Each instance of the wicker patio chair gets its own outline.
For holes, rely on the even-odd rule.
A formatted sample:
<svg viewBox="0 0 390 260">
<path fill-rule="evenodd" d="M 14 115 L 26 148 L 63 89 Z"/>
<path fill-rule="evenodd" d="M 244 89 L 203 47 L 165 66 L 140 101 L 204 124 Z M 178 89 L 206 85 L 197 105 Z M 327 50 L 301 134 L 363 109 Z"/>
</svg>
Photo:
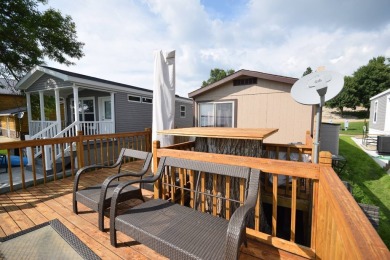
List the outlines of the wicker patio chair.
<svg viewBox="0 0 390 260">
<path fill-rule="evenodd" d="M 114 165 L 108 166 L 98 165 L 94 165 L 81 168 L 77 173 L 74 181 L 73 196 L 73 209 L 74 213 L 78 214 L 78 210 L 77 203 L 79 202 L 98 213 L 98 222 L 99 230 L 104 231 L 104 211 L 110 207 L 111 199 L 114 189 L 121 183 L 120 178 L 122 177 L 129 176 L 142 178 L 148 171 L 152 158 L 152 153 L 123 148 L 120 153 L 117 161 Z M 79 190 L 79 184 L 81 175 L 91 170 L 100 169 L 104 168 L 118 168 L 117 173 L 107 178 L 103 183 Z M 142 195 L 141 186 L 127 186 L 126 188 L 119 198 L 119 203 L 130 199 L 139 199 L 145 201 Z M 126 157 L 144 160 L 142 168 L 139 172 L 134 172 L 126 170 L 121 172 L 121 167 Z"/>
<path fill-rule="evenodd" d="M 259 188 L 260 170 L 244 167 L 169 157 L 161 157 L 156 175 L 137 181 L 131 181 L 121 184 L 116 188 L 112 197 L 110 212 L 110 238 L 112 246 L 117 246 L 116 232 L 120 231 L 170 259 L 238 259 L 241 244 L 246 241 L 246 228 L 247 218 L 256 205 Z M 240 178 L 245 182 L 245 201 L 233 214 L 229 220 L 200 211 L 196 208 L 192 208 L 161 199 L 151 199 L 122 213 L 117 216 L 116 202 L 122 191 L 129 185 L 136 183 L 152 183 L 161 179 L 165 175 L 178 168 L 192 170 L 196 174 L 200 172 Z M 207 195 L 199 190 L 200 181 L 196 181 L 190 191 L 194 193 L 195 200 L 201 195 Z"/>
</svg>

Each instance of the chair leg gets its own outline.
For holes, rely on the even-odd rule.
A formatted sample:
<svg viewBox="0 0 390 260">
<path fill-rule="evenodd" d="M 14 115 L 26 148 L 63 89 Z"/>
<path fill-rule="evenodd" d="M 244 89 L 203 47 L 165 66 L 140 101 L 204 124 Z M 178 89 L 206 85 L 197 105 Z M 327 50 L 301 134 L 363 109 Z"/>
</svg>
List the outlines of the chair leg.
<svg viewBox="0 0 390 260">
<path fill-rule="evenodd" d="M 98 226 L 100 231 L 104 232 L 104 209 L 102 210 L 99 209 L 98 214 Z"/>
<path fill-rule="evenodd" d="M 117 240 L 116 231 L 115 229 L 111 230 L 110 228 L 110 241 L 112 246 L 117 247 Z"/>
<path fill-rule="evenodd" d="M 75 200 L 73 200 L 73 211 L 75 214 L 79 214 L 78 213 L 77 201 Z"/>
</svg>

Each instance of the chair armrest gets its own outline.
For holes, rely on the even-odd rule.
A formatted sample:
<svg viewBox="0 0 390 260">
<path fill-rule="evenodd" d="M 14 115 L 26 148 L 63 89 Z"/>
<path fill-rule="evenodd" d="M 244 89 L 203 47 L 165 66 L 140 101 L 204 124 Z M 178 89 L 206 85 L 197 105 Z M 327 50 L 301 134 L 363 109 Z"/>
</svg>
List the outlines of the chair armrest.
<svg viewBox="0 0 390 260">
<path fill-rule="evenodd" d="M 99 205 L 104 205 L 104 202 L 106 198 L 107 190 L 108 187 L 110 183 L 114 180 L 118 178 L 128 176 L 139 177 L 143 178 L 141 177 L 146 173 L 125 173 L 123 174 L 118 174 L 111 176 L 110 176 L 104 180 L 101 187 L 100 196 Z M 99 213 L 103 214 L 104 212 L 104 207 L 102 206 L 100 207 L 99 208 Z M 136 181 L 138 180 L 131 180 L 127 182 L 122 183 L 124 184 L 128 184 L 127 183 Z M 118 186 L 121 185 L 120 183 Z"/>
<path fill-rule="evenodd" d="M 117 162 L 116 164 L 110 166 L 100 165 L 93 165 L 80 168 L 77 172 L 75 176 L 74 184 L 74 188 L 73 189 L 75 193 L 78 189 L 78 185 L 80 180 L 81 175 L 85 173 L 87 170 L 94 169 L 110 168 L 114 168 L 118 166 Z"/>
<path fill-rule="evenodd" d="M 129 185 L 140 183 L 153 183 L 162 177 L 164 172 L 166 157 L 162 157 L 160 160 L 157 171 L 155 175 L 149 178 L 142 179 L 136 180 L 130 180 L 130 181 L 119 184 L 115 189 L 112 195 L 110 209 L 110 232 L 115 232 L 115 218 L 117 214 L 117 200 L 119 196 L 123 189 Z"/>
<path fill-rule="evenodd" d="M 242 239 L 246 229 L 246 220 L 249 213 L 254 207 L 244 204 L 237 209 L 234 213 L 229 221 L 226 237 L 225 259 L 238 259 L 239 250 L 242 243 Z"/>
<path fill-rule="evenodd" d="M 116 214 L 117 200 L 120 195 L 120 194 L 124 188 L 130 185 L 140 183 L 153 183 L 159 179 L 159 176 L 156 175 L 151 178 L 147 178 L 138 180 L 131 180 L 127 182 L 122 183 L 117 186 L 114 191 L 111 199 L 110 212 L 110 222 L 114 221 Z"/>
</svg>

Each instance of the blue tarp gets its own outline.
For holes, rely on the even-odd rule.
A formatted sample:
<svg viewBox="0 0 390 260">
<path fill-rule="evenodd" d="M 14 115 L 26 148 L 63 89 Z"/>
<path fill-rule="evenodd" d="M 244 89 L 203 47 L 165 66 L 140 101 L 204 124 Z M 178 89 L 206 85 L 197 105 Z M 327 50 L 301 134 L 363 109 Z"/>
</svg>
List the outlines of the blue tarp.
<svg viewBox="0 0 390 260">
<path fill-rule="evenodd" d="M 15 167 L 19 167 L 20 165 L 20 157 L 18 156 L 11 155 L 11 166 Z M 0 158 L 0 166 L 3 167 L 7 167 L 8 163 L 7 158 L 9 157 L 5 156 L 5 158 Z M 28 157 L 23 157 L 23 165 L 26 166 L 28 161 L 27 158 Z"/>
</svg>

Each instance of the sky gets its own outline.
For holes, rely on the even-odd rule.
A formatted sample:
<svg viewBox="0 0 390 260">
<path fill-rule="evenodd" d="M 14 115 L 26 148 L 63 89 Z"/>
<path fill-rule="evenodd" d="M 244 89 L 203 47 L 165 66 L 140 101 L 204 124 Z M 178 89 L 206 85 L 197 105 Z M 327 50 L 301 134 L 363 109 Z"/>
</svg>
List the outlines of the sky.
<svg viewBox="0 0 390 260">
<path fill-rule="evenodd" d="M 390 0 L 384 0 L 310 0 L 285 1 L 281 0 L 109 0 L 50 0 L 42 9 L 51 7 L 71 16 L 76 25 L 78 40 L 85 43 L 84 50 L 85 56 L 79 60 L 72 60 L 77 64 L 69 67 L 47 60 L 47 65 L 61 69 L 148 89 L 153 89 L 153 80 L 154 52 L 160 50 L 167 51 L 176 50 L 176 93 L 184 97 L 201 86 L 203 81 L 209 78 L 210 70 L 214 68 L 239 70 L 243 69 L 299 78 L 309 65 L 313 70 L 323 65 L 327 70 L 336 71 L 344 75 L 350 75 L 360 67 L 367 64 L 370 59 L 379 55 L 390 57 Z"/>
</svg>

